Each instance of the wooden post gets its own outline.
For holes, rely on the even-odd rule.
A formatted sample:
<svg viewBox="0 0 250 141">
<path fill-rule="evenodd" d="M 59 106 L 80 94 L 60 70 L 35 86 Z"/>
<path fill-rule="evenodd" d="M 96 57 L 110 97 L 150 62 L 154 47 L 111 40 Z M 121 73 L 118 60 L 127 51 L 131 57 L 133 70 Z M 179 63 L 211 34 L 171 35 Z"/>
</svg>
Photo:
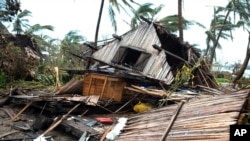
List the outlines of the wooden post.
<svg viewBox="0 0 250 141">
<path fill-rule="evenodd" d="M 59 76 L 59 71 L 58 67 L 53 68 L 55 69 L 56 75 L 56 89 L 57 89 L 61 87 Z"/>
<path fill-rule="evenodd" d="M 101 98 L 103 98 L 104 91 L 107 83 L 107 78 L 108 80 L 107 76 L 104 80 L 104 85 L 103 83 L 102 91 L 100 97 Z"/>
<path fill-rule="evenodd" d="M 186 101 L 181 101 L 181 102 L 177 109 L 175 113 L 172 117 L 168 125 L 168 126 L 165 131 L 160 141 L 165 141 L 166 138 L 173 124 L 176 119 L 176 118 L 178 115 L 182 107 L 185 102 Z"/>
</svg>

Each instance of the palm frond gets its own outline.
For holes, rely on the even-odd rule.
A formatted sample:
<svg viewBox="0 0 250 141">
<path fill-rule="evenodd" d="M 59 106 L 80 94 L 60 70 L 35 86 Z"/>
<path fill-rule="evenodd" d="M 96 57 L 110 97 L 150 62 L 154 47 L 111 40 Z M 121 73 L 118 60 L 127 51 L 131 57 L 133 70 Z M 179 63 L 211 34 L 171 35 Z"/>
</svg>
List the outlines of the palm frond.
<svg viewBox="0 0 250 141">
<path fill-rule="evenodd" d="M 109 15 L 111 22 L 111 23 L 114 28 L 115 32 L 117 31 L 117 24 L 115 18 L 115 13 L 111 5 L 109 5 Z"/>
<path fill-rule="evenodd" d="M 109 7 L 115 7 L 118 12 L 120 13 L 119 2 L 118 4 L 117 0 L 109 0 Z"/>
<path fill-rule="evenodd" d="M 26 10 L 24 10 L 17 15 L 18 18 L 23 18 L 24 17 L 31 16 L 32 12 L 29 12 L 31 11 L 24 9 Z"/>
<path fill-rule="evenodd" d="M 25 32 L 25 34 L 35 34 L 33 33 L 38 32 L 42 30 L 48 30 L 53 31 L 54 29 L 54 27 L 50 25 L 43 25 L 43 26 L 39 24 L 35 24 L 35 25 L 30 26 L 30 28 L 28 28 Z"/>
</svg>

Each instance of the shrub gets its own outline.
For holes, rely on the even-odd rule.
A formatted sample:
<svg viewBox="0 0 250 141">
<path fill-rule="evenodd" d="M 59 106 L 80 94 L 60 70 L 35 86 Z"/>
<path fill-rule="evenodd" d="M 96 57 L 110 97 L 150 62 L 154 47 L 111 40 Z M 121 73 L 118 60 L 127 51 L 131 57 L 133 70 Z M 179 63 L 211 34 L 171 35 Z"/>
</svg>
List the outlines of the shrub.
<svg viewBox="0 0 250 141">
<path fill-rule="evenodd" d="M 4 87 L 6 84 L 6 77 L 5 73 L 0 70 L 0 87 Z"/>
</svg>

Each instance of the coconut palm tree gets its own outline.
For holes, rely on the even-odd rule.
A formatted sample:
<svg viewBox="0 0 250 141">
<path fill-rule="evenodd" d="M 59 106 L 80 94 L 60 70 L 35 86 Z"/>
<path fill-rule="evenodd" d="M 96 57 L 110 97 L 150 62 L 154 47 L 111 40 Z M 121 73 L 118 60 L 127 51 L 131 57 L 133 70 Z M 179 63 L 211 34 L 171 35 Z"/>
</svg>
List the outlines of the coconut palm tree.
<svg viewBox="0 0 250 141">
<path fill-rule="evenodd" d="M 233 81 L 233 84 L 236 84 L 238 80 L 242 77 L 246 69 L 249 62 L 250 56 L 250 32 L 248 31 L 249 34 L 247 48 L 246 55 L 243 63 L 240 68 L 236 73 L 236 76 Z"/>
<path fill-rule="evenodd" d="M 79 35 L 78 31 L 72 30 L 67 33 L 64 38 L 61 42 L 61 47 L 60 51 L 62 63 L 61 65 L 65 67 L 75 67 L 77 66 L 76 61 L 70 54 L 69 56 L 69 51 L 70 53 L 74 53 L 76 54 L 82 51 L 84 46 L 83 47 L 83 42 L 87 40 L 86 39 L 84 36 L 80 35 Z"/>
<path fill-rule="evenodd" d="M 142 4 L 135 12 L 135 14 L 134 16 L 131 20 L 131 25 L 130 23 L 131 28 L 133 28 L 141 24 L 142 23 L 142 19 L 141 21 L 140 16 L 142 16 L 146 18 L 151 21 L 157 20 L 155 19 L 157 15 L 158 14 L 159 14 L 164 6 L 165 5 L 160 5 L 154 8 L 152 8 L 153 4 L 151 3 L 144 3 L 146 4 Z M 178 32 L 179 30 L 179 16 L 177 15 L 169 15 L 171 16 L 167 16 L 159 20 L 158 21 L 164 26 L 167 31 L 172 32 Z M 182 19 L 183 29 L 187 30 L 189 26 L 193 25 L 197 25 L 203 28 L 205 28 L 203 25 L 195 21 L 189 21 L 183 18 Z"/>
<path fill-rule="evenodd" d="M 116 16 L 116 10 L 119 14 L 120 13 L 122 8 L 124 12 L 128 14 L 129 13 L 125 11 L 127 11 L 124 6 L 128 7 L 131 11 L 134 11 L 134 9 L 131 4 L 135 4 L 140 5 L 133 0 L 129 0 L 129 2 L 126 0 L 122 0 L 121 2 L 123 3 L 119 3 L 118 0 L 109 0 L 109 8 L 108 6 L 110 20 L 114 29 L 115 33 L 117 30 L 117 23 L 115 18 Z M 102 0 L 99 12 L 98 20 L 96 28 L 95 40 L 95 44 L 97 44 L 99 30 L 101 19 L 102 14 L 104 5 L 104 0 Z"/>
<path fill-rule="evenodd" d="M 249 21 L 250 17 L 249 6 L 249 0 L 231 0 L 225 8 L 224 7 L 220 7 L 217 9 L 219 13 L 220 12 L 226 12 L 226 15 L 224 16 L 223 25 L 221 26 L 217 35 L 215 39 L 216 39 L 211 49 L 211 54 L 209 60 L 210 67 L 213 62 L 214 57 L 215 55 L 215 51 L 218 45 L 219 41 L 220 38 L 225 26 L 222 26 L 224 25 L 229 21 L 232 16 L 229 15 L 232 13 L 233 13 L 233 19 L 235 23 L 236 16 L 237 14 L 241 21 Z"/>
<path fill-rule="evenodd" d="M 9 22 L 13 20 L 13 18 L 18 12 L 18 11 L 22 10 L 20 8 L 20 1 L 18 0 L 1 0 L 0 3 L 0 21 Z"/>
<path fill-rule="evenodd" d="M 30 26 L 28 23 L 28 19 L 26 19 L 27 16 L 31 16 L 31 12 L 29 10 L 25 10 L 21 12 L 17 14 L 17 15 L 14 20 L 13 25 L 13 31 L 17 33 L 15 34 L 20 34 L 24 32 L 24 29 L 22 28 L 29 28 Z"/>
<path fill-rule="evenodd" d="M 230 20 L 224 21 L 224 15 L 218 15 L 218 12 L 215 7 L 214 10 L 214 17 L 211 22 L 209 30 L 205 32 L 207 35 L 206 41 L 207 45 L 207 47 L 205 51 L 204 56 L 210 56 L 211 54 L 211 50 L 216 42 L 216 38 L 220 32 L 220 38 L 222 38 L 228 40 L 230 37 L 232 41 L 233 40 L 232 33 L 233 28 L 236 27 Z M 218 50 L 222 48 L 219 42 L 217 45 Z M 215 57 L 214 57 L 215 59 L 217 58 Z"/>
</svg>

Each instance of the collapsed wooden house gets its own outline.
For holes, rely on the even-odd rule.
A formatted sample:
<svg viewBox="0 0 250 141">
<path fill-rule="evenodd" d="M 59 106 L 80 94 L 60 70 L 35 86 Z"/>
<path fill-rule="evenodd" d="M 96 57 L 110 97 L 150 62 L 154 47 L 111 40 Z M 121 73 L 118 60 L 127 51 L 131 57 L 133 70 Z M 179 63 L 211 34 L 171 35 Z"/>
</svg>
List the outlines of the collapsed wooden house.
<svg viewBox="0 0 250 141">
<path fill-rule="evenodd" d="M 211 88 L 216 88 L 218 87 L 213 76 L 204 61 L 200 59 L 199 52 L 188 44 L 180 42 L 176 36 L 168 32 L 159 24 L 151 22 L 147 22 L 135 28 L 120 36 L 114 35 L 114 39 L 106 43 L 101 47 L 94 47 L 87 44 L 89 47 L 94 48 L 95 52 L 89 58 L 97 62 L 89 70 L 85 72 L 84 79 L 83 95 L 100 95 L 100 98 L 108 98 L 120 101 L 123 93 L 122 89 L 126 86 L 133 84 L 145 87 L 152 85 L 159 86 L 160 83 L 168 86 L 173 83 L 178 72 L 185 65 L 189 66 L 190 70 L 192 69 L 192 75 L 194 76 L 190 82 L 192 81 L 192 86 L 203 86 Z"/>
</svg>

